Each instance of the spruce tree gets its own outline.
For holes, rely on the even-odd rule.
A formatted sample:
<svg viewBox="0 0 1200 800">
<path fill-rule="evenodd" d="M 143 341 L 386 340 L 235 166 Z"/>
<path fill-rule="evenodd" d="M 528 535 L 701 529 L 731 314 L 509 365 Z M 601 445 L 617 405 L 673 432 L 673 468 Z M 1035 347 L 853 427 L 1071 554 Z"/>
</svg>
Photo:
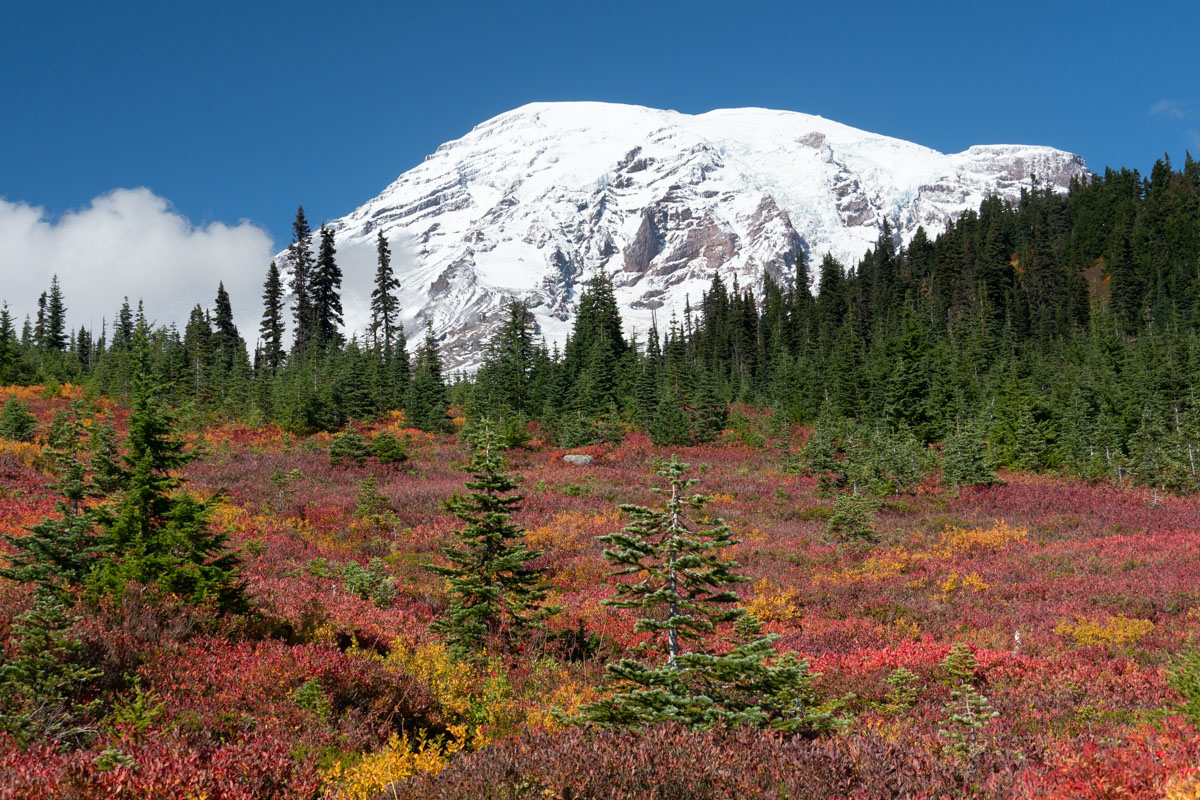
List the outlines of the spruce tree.
<svg viewBox="0 0 1200 800">
<path fill-rule="evenodd" d="M 66 309 L 62 292 L 57 276 L 54 274 L 46 303 L 43 336 L 40 340 L 41 346 L 55 352 L 63 352 L 66 348 L 68 337 L 66 326 Z"/>
<path fill-rule="evenodd" d="M 673 721 L 697 728 L 744 724 L 810 734 L 842 725 L 834 715 L 840 701 L 822 702 L 814 692 L 808 665 L 790 654 L 780 655 L 776 649 L 777 635 L 762 636 L 760 624 L 739 607 L 733 586 L 748 579 L 735 573 L 736 563 L 724 557 L 724 549 L 738 543 L 722 520 L 705 516 L 693 522 L 687 519 L 687 511 L 700 511 L 708 498 L 687 493 L 696 480 L 685 477 L 687 466 L 674 458 L 657 471 L 667 485 L 653 490 L 666 498 L 660 510 L 633 505 L 620 506 L 632 520 L 623 531 L 599 538 L 606 545 L 605 556 L 615 568 L 614 577 L 630 576 L 635 582 L 617 584 L 617 597 L 604 604 L 640 612 L 635 631 L 649 635 L 632 653 L 651 660 L 624 659 L 606 669 L 617 690 L 607 698 L 583 707 L 581 720 L 608 726 L 633 726 Z M 733 638 L 724 642 L 718 640 L 718 625 L 733 622 Z"/>
<path fill-rule="evenodd" d="M 284 298 L 280 274 L 275 261 L 271 261 L 263 287 L 263 314 L 260 330 L 262 361 L 262 367 L 267 375 L 274 376 L 282 364 L 284 355 L 283 340 L 285 329 L 283 318 Z"/>
<path fill-rule="evenodd" d="M 111 518 L 104 523 L 103 545 L 107 550 L 106 558 L 88 576 L 91 591 L 121 597 L 129 581 L 153 586 L 192 603 L 210 603 L 222 610 L 240 610 L 246 603 L 237 574 L 238 556 L 227 549 L 227 536 L 210 525 L 211 501 L 200 501 L 182 488 L 183 480 L 173 473 L 191 458 L 183 449 L 183 442 L 172 435 L 171 420 L 161 402 L 161 391 L 150 368 L 150 334 L 143 316 L 135 330 L 133 348 L 136 369 L 132 381 L 132 407 L 128 423 L 125 487 Z"/>
<path fill-rule="evenodd" d="M 315 323 L 312 287 L 314 264 L 312 249 L 312 233 L 301 205 L 293 223 L 293 237 L 287 253 L 287 265 L 291 275 L 291 288 L 294 299 L 293 304 L 293 312 L 295 327 L 293 350 L 298 353 L 308 347 L 315 334 L 314 329 Z"/>
<path fill-rule="evenodd" d="M 442 374 L 441 362 L 431 323 L 427 323 L 424 341 L 416 356 L 409 388 L 406 410 L 409 423 L 419 429 L 434 432 L 445 432 L 449 430 L 449 420 L 446 414 L 448 407 L 447 389 Z"/>
<path fill-rule="evenodd" d="M 14 394 L 9 396 L 0 413 L 0 437 L 19 442 L 32 442 L 36 428 L 37 420 L 22 401 Z"/>
<path fill-rule="evenodd" d="M 324 349 L 336 349 L 341 346 L 342 340 L 340 330 L 343 320 L 343 310 L 341 299 L 342 272 L 336 261 L 333 231 L 322 224 L 319 233 L 319 250 L 310 283 L 310 293 L 315 323 L 314 334 L 320 347 Z"/>
<path fill-rule="evenodd" d="M 399 281 L 395 278 L 391 265 L 391 250 L 381 228 L 377 237 L 377 267 L 371 299 L 371 330 L 372 342 L 386 357 L 390 355 L 397 334 L 399 303 L 396 293 L 400 287 Z"/>
<path fill-rule="evenodd" d="M 456 533 L 458 544 L 441 548 L 450 566 L 426 565 L 431 571 L 449 580 L 449 605 L 444 615 L 432 627 L 443 635 L 459 654 L 472 654 L 494 643 L 507 650 L 515 646 L 554 609 L 543 607 L 547 589 L 543 570 L 530 565 L 542 552 L 529 550 L 523 542 L 524 530 L 510 519 L 519 509 L 523 496 L 513 493 L 518 484 L 505 470 L 497 435 L 486 420 L 480 426 L 475 451 L 469 468 L 473 478 L 465 483 L 469 495 L 456 495 L 446 501 L 446 508 L 465 525 Z"/>
<path fill-rule="evenodd" d="M 59 496 L 55 506 L 55 514 L 30 527 L 23 536 L 3 536 L 12 549 L 6 567 L 0 569 L 0 576 L 37 586 L 40 591 L 54 591 L 66 598 L 70 587 L 78 585 L 107 550 L 96 527 L 106 516 L 92 501 L 107 494 L 87 473 L 88 463 L 82 455 L 88 444 L 82 405 L 76 400 L 69 413 L 58 418 L 46 452 L 58 479 L 53 488 Z"/>
</svg>

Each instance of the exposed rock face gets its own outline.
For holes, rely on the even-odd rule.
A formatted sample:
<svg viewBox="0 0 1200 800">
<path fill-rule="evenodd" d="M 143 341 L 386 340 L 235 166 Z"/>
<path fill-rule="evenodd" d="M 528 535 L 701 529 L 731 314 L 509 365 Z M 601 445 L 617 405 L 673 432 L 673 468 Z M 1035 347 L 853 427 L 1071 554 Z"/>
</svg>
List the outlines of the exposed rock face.
<svg viewBox="0 0 1200 800">
<path fill-rule="evenodd" d="M 654 311 L 663 316 L 698 298 L 717 271 L 745 286 L 759 286 L 765 277 L 792 281 L 798 254 L 815 263 L 828 251 L 850 268 L 876 241 L 886 220 L 901 245 L 921 226 L 935 236 L 950 219 L 994 193 L 1014 202 L 1031 177 L 1061 189 L 1087 172 L 1081 158 L 1052 148 L 1009 145 L 976 146 L 953 156 L 804 114 L 756 109 L 719 110 L 696 116 L 637 107 L 595 103 L 543 103 L 526 106 L 484 122 L 461 139 L 447 143 L 357 211 L 332 223 L 345 276 L 347 327 L 361 330 L 366 324 L 377 230 L 391 241 L 407 332 L 414 342 L 431 319 L 450 369 L 475 367 L 498 309 L 513 295 L 529 304 L 547 339 L 561 341 L 569 330 L 573 305 L 584 282 L 599 268 L 611 272 L 629 332 L 645 332 Z"/>
</svg>

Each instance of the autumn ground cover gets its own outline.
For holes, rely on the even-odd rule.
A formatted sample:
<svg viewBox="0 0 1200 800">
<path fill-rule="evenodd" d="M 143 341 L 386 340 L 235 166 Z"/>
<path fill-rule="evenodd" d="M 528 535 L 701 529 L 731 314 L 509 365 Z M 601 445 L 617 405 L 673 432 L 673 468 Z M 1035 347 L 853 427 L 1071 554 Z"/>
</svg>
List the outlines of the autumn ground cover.
<svg viewBox="0 0 1200 800">
<path fill-rule="evenodd" d="M 117 606 L 84 607 L 77 627 L 89 661 L 124 688 L 93 687 L 104 703 L 91 740 L 76 750 L 0 745 L 0 797 L 686 797 L 765 796 L 796 797 L 1195 797 L 1200 789 L 1200 737 L 1179 711 L 1181 697 L 1167 685 L 1171 665 L 1200 629 L 1200 501 L 1048 476 L 1005 474 L 1003 485 L 949 491 L 930 479 L 914 493 L 890 498 L 876 514 L 877 543 L 857 547 L 830 541 L 825 528 L 834 502 L 786 464 L 805 431 L 770 441 L 729 431 L 715 444 L 677 450 L 741 541 L 732 552 L 750 580 L 739 588 L 745 604 L 788 649 L 809 660 L 823 695 L 846 698 L 844 731 L 809 740 L 743 730 L 693 733 L 668 727 L 617 733 L 569 727 L 562 719 L 602 692 L 603 666 L 636 642 L 631 616 L 600 604 L 613 595 L 598 537 L 623 525 L 618 502 L 650 503 L 654 462 L 670 454 L 633 432 L 619 445 L 583 449 L 596 460 L 585 468 L 562 462 L 562 450 L 533 445 L 508 454 L 526 497 L 518 518 L 549 572 L 552 603 L 564 608 L 519 658 L 457 664 L 428 626 L 446 603 L 445 586 L 421 565 L 437 561 L 455 526 L 441 501 L 462 487 L 467 450 L 453 438 L 410 430 L 397 415 L 358 429 L 368 436 L 387 430 L 404 440 L 408 459 L 400 464 L 332 464 L 328 436 L 294 437 L 272 428 L 212 427 L 190 437 L 202 455 L 183 472 L 194 492 L 220 498 L 213 524 L 226 528 L 240 552 L 253 613 L 231 619 L 134 591 Z M 0 531 L 15 534 L 50 512 L 53 500 L 35 450 L 0 442 Z M 972 754 L 956 756 L 951 686 L 943 661 L 958 642 L 973 653 L 971 680 L 999 715 L 971 734 Z M 29 602 L 25 588 L 0 580 L 0 635 Z M 50 393 L 22 390 L 42 423 L 73 396 L 70 387 Z M 365 509 L 360 494 L 370 474 L 381 498 Z M 888 681 L 903 667 L 912 677 Z"/>
</svg>

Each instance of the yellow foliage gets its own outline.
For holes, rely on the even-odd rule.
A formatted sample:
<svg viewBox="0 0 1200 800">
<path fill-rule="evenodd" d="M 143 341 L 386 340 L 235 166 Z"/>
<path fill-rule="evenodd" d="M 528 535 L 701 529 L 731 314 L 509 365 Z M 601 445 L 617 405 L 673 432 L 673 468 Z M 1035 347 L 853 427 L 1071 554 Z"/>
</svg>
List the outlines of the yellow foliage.
<svg viewBox="0 0 1200 800">
<path fill-rule="evenodd" d="M 1151 621 L 1120 616 L 1108 616 L 1105 620 L 1091 620 L 1078 615 L 1073 621 L 1063 620 L 1056 625 L 1054 632 L 1063 637 L 1073 640 L 1076 644 L 1084 646 L 1099 645 L 1125 646 L 1135 643 L 1147 634 L 1155 627 Z"/>
<path fill-rule="evenodd" d="M 14 385 L 0 386 L 0 395 L 4 395 L 6 400 L 8 396 L 15 396 L 22 401 L 27 403 L 32 400 L 53 397 L 72 400 L 77 399 L 82 399 L 83 393 L 81 386 L 67 383 L 57 386 L 57 394 L 47 394 L 50 387 L 40 385 L 20 386 Z"/>
<path fill-rule="evenodd" d="M 960 576 L 958 572 L 951 572 L 947 579 L 940 584 L 943 602 L 961 590 L 965 590 L 978 593 L 985 591 L 991 587 L 976 573 L 972 573 Z"/>
<path fill-rule="evenodd" d="M 332 796 L 344 800 L 368 800 L 384 792 L 393 784 L 423 773 L 439 773 L 445 766 L 449 757 L 464 747 L 465 727 L 451 727 L 452 738 L 447 742 L 432 741 L 420 737 L 415 743 L 409 741 L 407 734 L 403 736 L 392 735 L 384 749 L 364 756 L 356 765 L 347 768 L 338 763 L 325 773 L 325 778 L 330 787 Z"/>
<path fill-rule="evenodd" d="M 32 469 L 40 469 L 43 463 L 42 449 L 38 444 L 13 441 L 0 437 L 0 458 L 10 458 L 25 467 Z"/>
<path fill-rule="evenodd" d="M 1165 800 L 1200 800 L 1200 772 L 1189 770 L 1188 772 L 1174 777 L 1167 782 L 1165 789 Z"/>
<path fill-rule="evenodd" d="M 899 617 L 886 625 L 888 631 L 903 639 L 911 639 L 916 640 L 920 634 L 920 627 L 916 622 L 903 617 Z"/>
<path fill-rule="evenodd" d="M 570 723 L 565 723 L 553 710 L 566 717 L 577 716 L 583 706 L 600 698 L 595 687 L 588 686 L 568 681 L 560 684 L 544 698 L 544 707 L 530 709 L 526 715 L 525 724 L 530 727 L 539 728 L 552 733 L 564 729 Z"/>
<path fill-rule="evenodd" d="M 989 551 L 993 552 L 1003 550 L 1015 543 L 1025 540 L 1028 534 L 1026 529 L 1010 526 L 1003 519 L 989 528 L 981 528 L 965 529 L 950 525 L 942 532 L 940 545 L 937 549 L 938 557 L 951 557 Z"/>
<path fill-rule="evenodd" d="M 397 640 L 387 658 L 387 663 L 396 665 L 428 686 L 446 712 L 456 717 L 466 718 L 471 710 L 476 687 L 474 677 L 466 666 L 452 659 L 446 646 L 439 642 L 432 642 L 412 648 L 402 641 Z"/>
<path fill-rule="evenodd" d="M 899 546 L 882 552 L 878 555 L 867 558 L 860 566 L 837 573 L 817 573 L 812 579 L 814 584 L 829 583 L 836 584 L 883 581 L 908 572 L 917 564 L 928 559 L 929 555 L 921 553 L 912 553 Z"/>
<path fill-rule="evenodd" d="M 575 510 L 559 512 L 547 524 L 539 526 L 526 533 L 526 542 L 531 549 L 546 549 L 551 548 L 558 553 L 571 553 L 583 551 L 596 536 L 602 535 L 620 527 L 622 522 L 621 513 L 618 509 L 614 508 L 598 512 L 586 512 Z"/>
<path fill-rule="evenodd" d="M 802 615 L 797 607 L 798 593 L 795 589 L 785 589 L 764 578 L 754 585 L 752 596 L 744 603 L 746 610 L 762 621 L 792 622 Z"/>
</svg>

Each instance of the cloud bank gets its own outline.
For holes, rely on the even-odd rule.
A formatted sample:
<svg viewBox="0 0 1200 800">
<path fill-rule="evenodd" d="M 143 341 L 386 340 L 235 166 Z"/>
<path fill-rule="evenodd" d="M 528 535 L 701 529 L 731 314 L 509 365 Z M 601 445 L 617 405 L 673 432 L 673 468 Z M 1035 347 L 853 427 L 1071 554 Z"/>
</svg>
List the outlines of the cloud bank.
<svg viewBox="0 0 1200 800">
<path fill-rule="evenodd" d="M 69 325 L 76 330 L 83 324 L 99 333 L 102 317 L 111 321 L 126 294 L 134 306 L 142 298 L 148 317 L 160 324 L 183 323 L 195 303 L 211 309 L 221 280 L 230 294 L 236 322 L 251 348 L 255 342 L 261 308 L 261 285 L 275 248 L 268 232 L 245 220 L 233 226 L 218 222 L 196 226 L 163 199 L 145 188 L 115 190 L 95 199 L 86 207 L 51 220 L 42 208 L 0 198 L 0 300 L 7 300 L 19 326 L 25 315 L 35 316 L 37 299 L 57 273 L 65 297 Z"/>
</svg>

